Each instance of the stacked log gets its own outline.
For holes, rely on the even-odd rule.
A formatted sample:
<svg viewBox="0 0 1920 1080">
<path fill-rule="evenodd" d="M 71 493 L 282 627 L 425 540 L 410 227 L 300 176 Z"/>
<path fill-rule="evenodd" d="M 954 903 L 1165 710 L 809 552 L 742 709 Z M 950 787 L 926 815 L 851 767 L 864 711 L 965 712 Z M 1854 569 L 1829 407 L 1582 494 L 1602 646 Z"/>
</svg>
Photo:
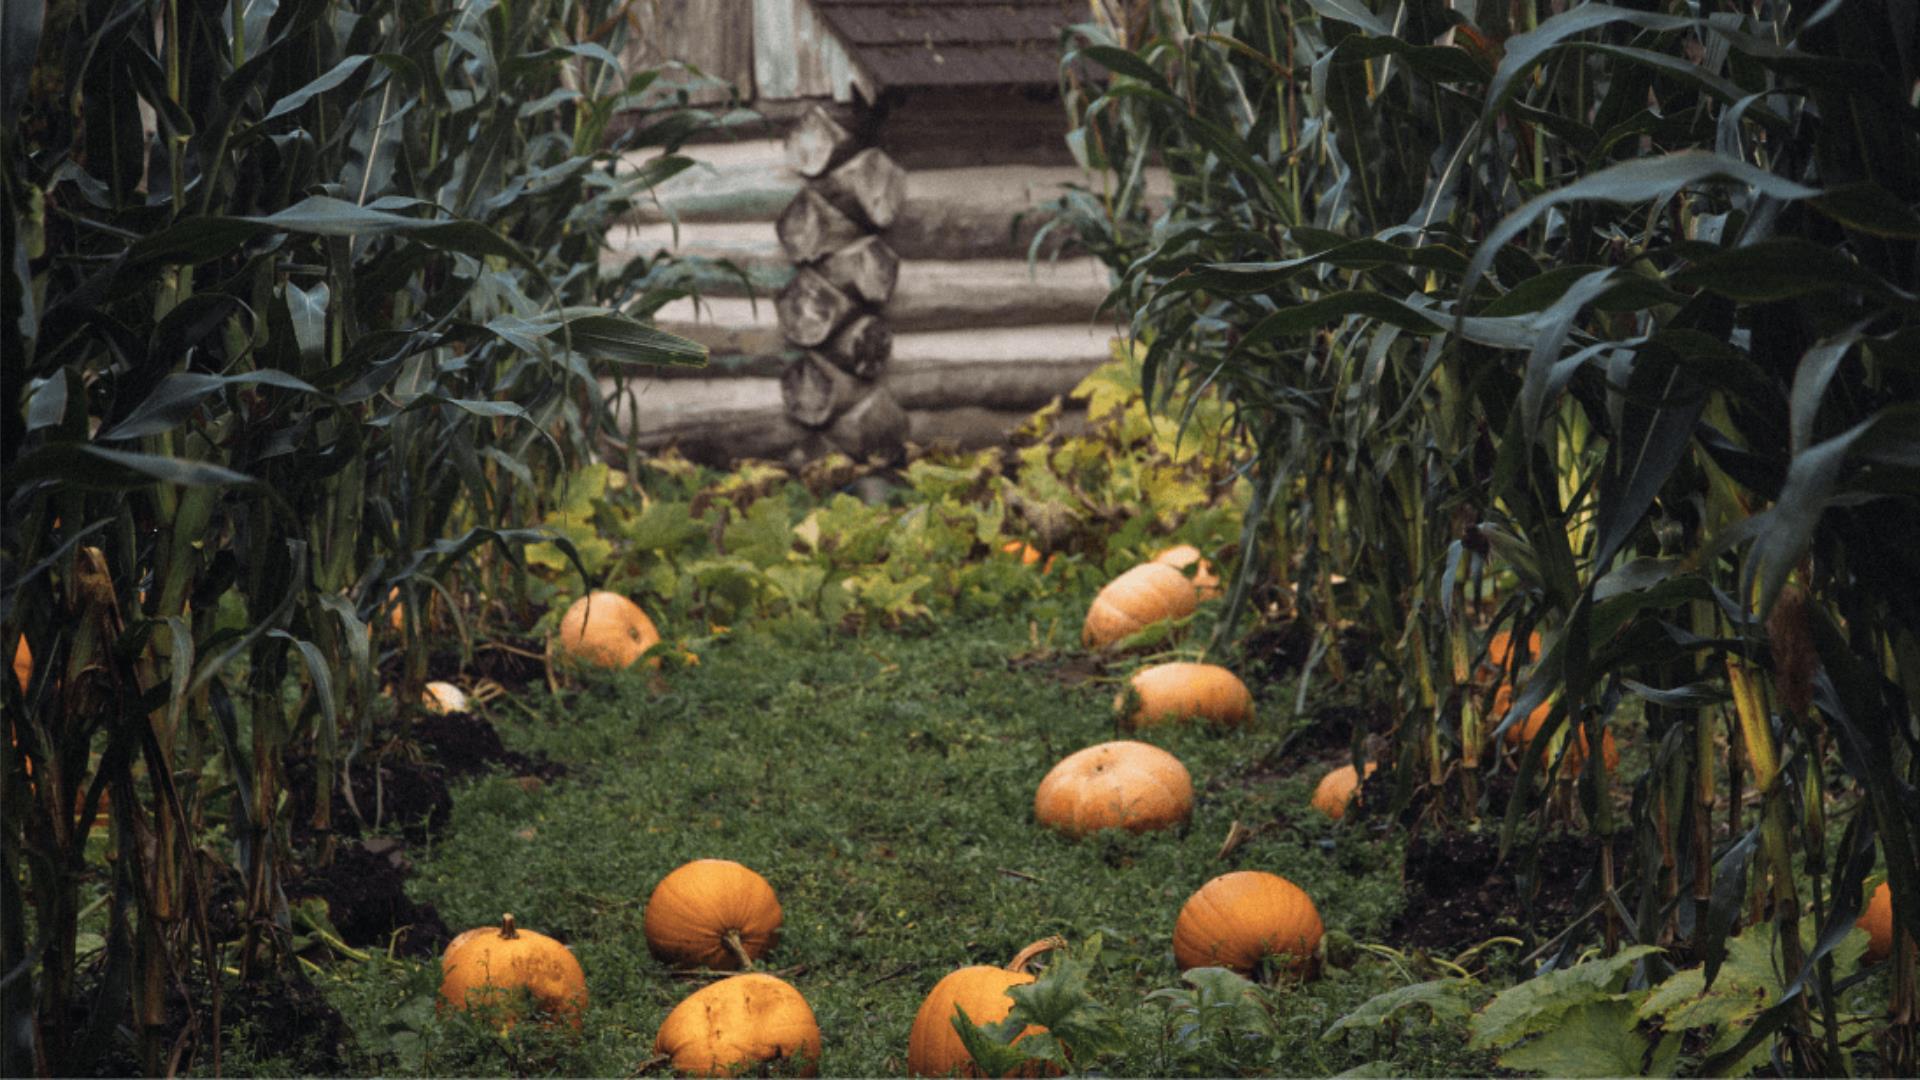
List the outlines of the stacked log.
<svg viewBox="0 0 1920 1080">
<path fill-rule="evenodd" d="M 785 147 L 789 164 L 808 181 L 777 221 L 776 234 L 796 273 L 776 298 L 775 309 L 784 341 L 803 352 L 783 370 L 779 383 L 787 419 L 821 436 L 826 444 L 854 458 L 895 458 L 902 452 L 908 429 L 907 415 L 884 384 L 894 338 L 884 312 L 898 280 L 900 260 L 881 235 L 896 221 L 906 201 L 905 172 L 877 147 L 861 147 L 857 138 L 818 105 L 807 111 L 788 134 Z"/>
</svg>

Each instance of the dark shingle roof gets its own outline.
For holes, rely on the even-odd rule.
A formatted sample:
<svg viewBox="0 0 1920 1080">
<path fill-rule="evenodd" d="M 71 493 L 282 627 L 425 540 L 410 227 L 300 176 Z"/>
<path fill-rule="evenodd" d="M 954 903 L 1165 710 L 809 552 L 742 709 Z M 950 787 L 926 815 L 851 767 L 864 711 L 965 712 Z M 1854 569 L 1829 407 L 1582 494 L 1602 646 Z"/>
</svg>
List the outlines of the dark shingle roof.
<svg viewBox="0 0 1920 1080">
<path fill-rule="evenodd" d="M 1055 85 L 1058 80 L 1061 28 L 1088 18 L 1085 0 L 811 0 L 859 62 L 883 88 L 982 85 Z"/>
</svg>

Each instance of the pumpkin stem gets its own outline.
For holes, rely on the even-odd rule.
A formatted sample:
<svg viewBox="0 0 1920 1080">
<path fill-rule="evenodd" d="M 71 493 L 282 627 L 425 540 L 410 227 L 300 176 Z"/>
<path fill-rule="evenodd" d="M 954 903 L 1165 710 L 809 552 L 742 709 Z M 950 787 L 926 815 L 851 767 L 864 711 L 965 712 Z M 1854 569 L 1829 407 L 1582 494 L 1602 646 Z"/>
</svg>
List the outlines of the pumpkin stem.
<svg viewBox="0 0 1920 1080">
<path fill-rule="evenodd" d="M 746 950 L 738 930 L 728 930 L 724 936 L 724 942 L 728 949 L 739 962 L 741 971 L 748 971 L 753 969 L 754 963 L 752 958 Z"/>
<path fill-rule="evenodd" d="M 510 913 L 504 913 L 501 922 L 500 937 L 504 940 L 516 939 L 518 935 L 514 916 Z"/>
<path fill-rule="evenodd" d="M 1053 935 L 1035 942 L 1025 947 L 1005 966 L 1006 970 L 1017 973 L 1022 972 L 1033 959 L 1047 952 L 1057 949 L 1063 949 L 1068 945 L 1063 936 Z"/>
</svg>

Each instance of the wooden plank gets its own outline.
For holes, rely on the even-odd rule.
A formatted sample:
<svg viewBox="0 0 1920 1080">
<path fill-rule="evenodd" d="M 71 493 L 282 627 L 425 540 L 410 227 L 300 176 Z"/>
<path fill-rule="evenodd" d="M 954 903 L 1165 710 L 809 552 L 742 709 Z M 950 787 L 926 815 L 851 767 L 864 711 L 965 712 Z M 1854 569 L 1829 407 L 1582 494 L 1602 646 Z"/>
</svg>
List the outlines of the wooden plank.
<svg viewBox="0 0 1920 1080">
<path fill-rule="evenodd" d="M 877 99 L 877 85 L 867 76 L 807 0 L 753 0 L 754 70 L 758 97 L 769 100 L 790 100 L 798 98 L 829 98 L 841 102 L 853 101 L 856 89 L 869 102 Z"/>
<path fill-rule="evenodd" d="M 1030 269 L 1023 260 L 903 261 L 892 299 L 884 312 L 897 333 L 920 330 L 975 329 L 1093 322 L 1109 288 L 1106 269 L 1094 258 L 1081 258 L 1038 263 Z"/>
<path fill-rule="evenodd" d="M 1028 421 L 1032 414 L 1030 410 L 999 410 L 970 406 L 949 408 L 905 410 L 908 420 L 907 441 L 920 447 L 970 451 L 1006 445 L 1011 435 Z M 1056 429 L 1071 437 L 1082 434 L 1088 429 L 1084 408 L 1064 410 L 1055 420 Z"/>
<path fill-rule="evenodd" d="M 1111 358 L 1110 331 L 1083 325 L 899 334 L 885 382 L 905 408 L 946 408 L 967 405 L 1002 410 L 1034 409 L 1070 392 L 1090 373 Z"/>
<path fill-rule="evenodd" d="M 684 70 L 665 69 L 647 93 L 648 100 L 667 96 L 684 87 L 695 104 L 725 103 L 733 91 L 744 101 L 754 98 L 753 0 L 653 0 L 649 3 L 628 5 L 625 11 L 630 23 L 621 59 L 629 74 L 648 68 L 659 68 L 675 60 L 699 68 L 705 75 L 728 85 L 717 86 L 695 80 Z"/>
</svg>

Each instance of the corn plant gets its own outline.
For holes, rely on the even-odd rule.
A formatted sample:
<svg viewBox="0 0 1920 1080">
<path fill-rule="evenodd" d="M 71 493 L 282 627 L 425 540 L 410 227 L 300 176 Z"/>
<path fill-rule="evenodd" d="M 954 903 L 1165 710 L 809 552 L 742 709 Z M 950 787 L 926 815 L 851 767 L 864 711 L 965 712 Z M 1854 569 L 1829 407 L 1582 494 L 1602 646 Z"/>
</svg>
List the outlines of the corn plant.
<svg viewBox="0 0 1920 1080">
<path fill-rule="evenodd" d="M 1219 386 L 1260 448 L 1242 568 L 1281 567 L 1328 634 L 1353 619 L 1374 645 L 1367 669 L 1347 673 L 1395 704 L 1396 800 L 1445 819 L 1502 814 L 1503 844 L 1515 844 L 1529 818 L 1547 813 L 1582 822 L 1598 839 L 1580 902 L 1608 947 L 1681 944 L 1715 977 L 1737 925 L 1760 914 L 1773 920 L 1791 987 L 1704 1068 L 1726 1067 L 1775 1034 L 1786 1068 L 1823 1074 L 1861 1067 L 1838 1041 L 1832 949 L 1862 910 L 1862 884 L 1879 862 L 1892 885 L 1900 936 L 1881 1068 L 1915 1068 L 1914 940 L 1920 927 L 1920 730 L 1920 603 L 1916 603 L 1920 386 L 1909 358 L 1920 331 L 1920 143 L 1910 5 L 1874 2 L 1820 6 L 1446 4 L 1433 0 L 1190 1 L 1155 5 L 1150 34 L 1123 43 L 1099 23 L 1073 29 L 1063 70 L 1081 154 L 1109 173 L 1103 192 L 1069 195 L 1067 213 L 1120 275 L 1111 300 L 1130 316 L 1150 387 L 1185 377 Z M 1493 630 L 1544 631 L 1544 649 L 1500 716 L 1471 680 Z M 1495 739 L 1545 704 L 1550 714 L 1518 757 L 1515 794 L 1502 809 L 1482 797 Z M 1647 769 L 1617 778 L 1592 746 L 1642 716 Z M 1150 163 L 1170 170 L 1175 196 L 1162 206 L 1145 199 L 1140 179 Z M 1491 626 L 1462 605 L 1491 585 L 1499 588 Z M 1582 935 L 1565 934 L 1549 960 L 1563 962 Z M 1542 775 L 1574 798 L 1541 800 Z M 1349 597 L 1327 587 L 1335 571 L 1350 578 Z"/>
<path fill-rule="evenodd" d="M 394 590 L 419 603 L 465 555 L 484 544 L 515 556 L 518 545 L 545 535 L 515 523 L 536 519 L 549 481 L 577 464 L 605 431 L 600 379 L 621 366 L 703 361 L 703 350 L 618 313 L 656 302 L 634 279 L 602 280 L 596 271 L 604 226 L 649 185 L 688 165 L 678 143 L 725 118 L 646 94 L 656 74 L 619 68 L 623 32 L 612 0 L 441 5 L 416 0 L 286 0 L 230 5 L 179 0 L 8 1 L 0 82 L 4 527 L 0 638 L 9 655 L 30 650 L 31 678 L 2 680 L 9 737 L 1 770 L 5 1032 L 0 1043 L 8 1074 L 84 1074 L 131 1029 L 140 1067 L 153 1075 L 182 1065 L 200 1029 L 218 1022 L 219 986 L 228 968 L 257 978 L 281 970 L 292 933 L 282 883 L 296 825 L 329 857 L 331 788 L 357 755 L 368 753 L 379 651 L 398 649 L 417 680 L 425 654 L 410 620 L 399 640 L 370 631 Z M 284 795 L 295 758 L 312 762 L 312 820 L 293 822 Z M 211 985 L 214 1017 L 168 1018 L 176 986 Z M 242 914 L 238 939 L 218 938 L 208 920 L 236 892 Z M 110 807 L 105 862 L 87 854 L 96 806 Z M 647 147 L 662 152 L 639 174 L 615 174 L 615 155 Z"/>
</svg>

